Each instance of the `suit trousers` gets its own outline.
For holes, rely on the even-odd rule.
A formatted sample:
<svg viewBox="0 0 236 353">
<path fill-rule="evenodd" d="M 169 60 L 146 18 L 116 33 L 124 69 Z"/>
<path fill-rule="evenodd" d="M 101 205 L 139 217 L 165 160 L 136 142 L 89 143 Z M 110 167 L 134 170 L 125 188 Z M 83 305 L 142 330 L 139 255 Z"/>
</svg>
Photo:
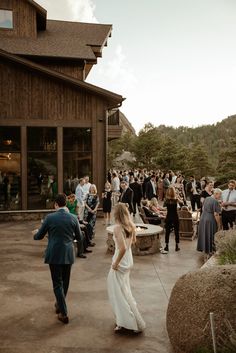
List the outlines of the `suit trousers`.
<svg viewBox="0 0 236 353">
<path fill-rule="evenodd" d="M 223 230 L 229 230 L 229 224 L 232 229 L 233 227 L 233 223 L 236 222 L 236 212 L 235 210 L 231 210 L 227 211 L 223 209 L 222 212 L 222 220 Z"/>
<path fill-rule="evenodd" d="M 60 310 L 61 314 L 67 316 L 67 307 L 65 299 L 66 297 L 69 286 L 71 269 L 72 264 L 49 264 L 50 269 L 54 292 L 59 310 Z"/>
<path fill-rule="evenodd" d="M 201 208 L 200 195 L 198 194 L 191 194 L 190 197 L 191 205 L 193 213 L 195 210 L 195 204 L 197 204 L 197 209 L 200 209 Z"/>
</svg>

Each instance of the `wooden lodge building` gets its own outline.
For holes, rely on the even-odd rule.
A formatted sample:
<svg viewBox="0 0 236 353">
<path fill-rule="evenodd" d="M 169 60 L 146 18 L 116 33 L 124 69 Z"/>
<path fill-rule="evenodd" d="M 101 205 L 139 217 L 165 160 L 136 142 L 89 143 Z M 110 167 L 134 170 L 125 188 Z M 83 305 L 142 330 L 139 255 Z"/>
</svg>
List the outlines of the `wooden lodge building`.
<svg viewBox="0 0 236 353">
<path fill-rule="evenodd" d="M 118 119 L 110 118 L 111 125 L 108 125 L 110 111 L 120 106 L 123 100 L 122 96 L 85 82 L 87 76 L 99 57 L 111 34 L 112 26 L 108 25 L 47 20 L 47 11 L 32 0 L 0 0 L 0 211 L 46 209 L 51 207 L 50 201 L 55 193 L 65 191 L 66 182 L 75 182 L 79 177 L 90 175 L 92 180 L 97 186 L 100 194 L 104 185 L 106 174 L 107 139 L 119 137 L 122 129 Z"/>
</svg>

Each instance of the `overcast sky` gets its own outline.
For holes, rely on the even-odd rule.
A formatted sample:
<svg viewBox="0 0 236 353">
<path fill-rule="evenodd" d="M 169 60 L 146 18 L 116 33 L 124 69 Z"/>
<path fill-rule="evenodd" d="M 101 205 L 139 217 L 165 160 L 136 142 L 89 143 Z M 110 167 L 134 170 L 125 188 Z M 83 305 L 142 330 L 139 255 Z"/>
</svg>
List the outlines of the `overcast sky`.
<svg viewBox="0 0 236 353">
<path fill-rule="evenodd" d="M 55 19 L 112 24 L 113 28 L 112 36 L 103 51 L 103 56 L 93 68 L 86 81 L 120 94 L 126 98 L 121 109 L 133 125 L 137 131 L 143 127 L 145 123 L 151 122 L 156 126 L 162 124 L 176 126 L 196 126 L 214 123 L 236 113 L 236 0 L 115 0 L 35 0 L 48 11 L 48 18 Z"/>
</svg>

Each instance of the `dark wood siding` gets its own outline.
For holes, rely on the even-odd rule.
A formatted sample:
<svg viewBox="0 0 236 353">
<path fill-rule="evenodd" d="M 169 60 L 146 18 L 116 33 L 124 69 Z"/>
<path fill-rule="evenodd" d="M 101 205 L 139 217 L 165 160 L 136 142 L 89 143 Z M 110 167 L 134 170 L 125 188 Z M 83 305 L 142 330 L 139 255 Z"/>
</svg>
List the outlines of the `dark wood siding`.
<svg viewBox="0 0 236 353">
<path fill-rule="evenodd" d="M 67 75 L 74 78 L 81 80 L 84 80 L 84 69 L 75 64 L 69 64 L 71 65 L 65 64 L 59 64 L 45 63 L 44 61 L 43 65 L 48 68 L 56 71 Z"/>
<path fill-rule="evenodd" d="M 0 62 L 0 77 L 2 85 L 2 89 L 1 107 L 0 115 L 2 119 L 20 119 L 24 120 L 37 119 L 70 121 L 77 120 L 85 120 L 90 121 L 97 116 L 97 109 L 98 101 L 103 105 L 102 101 L 98 96 L 90 94 L 83 90 L 74 88 L 64 82 L 28 71 L 4 62 Z"/>
<path fill-rule="evenodd" d="M 92 166 L 93 182 L 97 185 L 100 195 L 104 186 L 106 159 L 106 110 L 108 107 L 108 103 L 105 98 L 88 92 L 80 88 L 75 88 L 64 82 L 45 75 L 30 71 L 25 68 L 0 59 L 0 80 L 1 84 L 0 97 L 0 125 L 31 126 L 92 127 Z"/>
<path fill-rule="evenodd" d="M 5 9 L 13 10 L 13 29 L 8 30 L 6 29 L 0 29 L 0 36 L 3 35 L 23 37 L 29 37 L 36 38 L 37 34 L 36 11 L 34 7 L 25 1 L 15 0 L 1 0 L 0 4 L 0 8 Z"/>
</svg>

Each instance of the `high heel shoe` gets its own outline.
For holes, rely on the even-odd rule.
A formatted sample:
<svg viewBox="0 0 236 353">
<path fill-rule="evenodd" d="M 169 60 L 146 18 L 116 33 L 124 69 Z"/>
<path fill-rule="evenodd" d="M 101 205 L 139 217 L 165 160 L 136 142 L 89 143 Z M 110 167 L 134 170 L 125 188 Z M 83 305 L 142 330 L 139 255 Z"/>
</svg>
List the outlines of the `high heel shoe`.
<svg viewBox="0 0 236 353">
<path fill-rule="evenodd" d="M 122 327 L 117 325 L 114 329 L 115 332 L 117 332 L 121 330 L 122 328 Z"/>
</svg>

